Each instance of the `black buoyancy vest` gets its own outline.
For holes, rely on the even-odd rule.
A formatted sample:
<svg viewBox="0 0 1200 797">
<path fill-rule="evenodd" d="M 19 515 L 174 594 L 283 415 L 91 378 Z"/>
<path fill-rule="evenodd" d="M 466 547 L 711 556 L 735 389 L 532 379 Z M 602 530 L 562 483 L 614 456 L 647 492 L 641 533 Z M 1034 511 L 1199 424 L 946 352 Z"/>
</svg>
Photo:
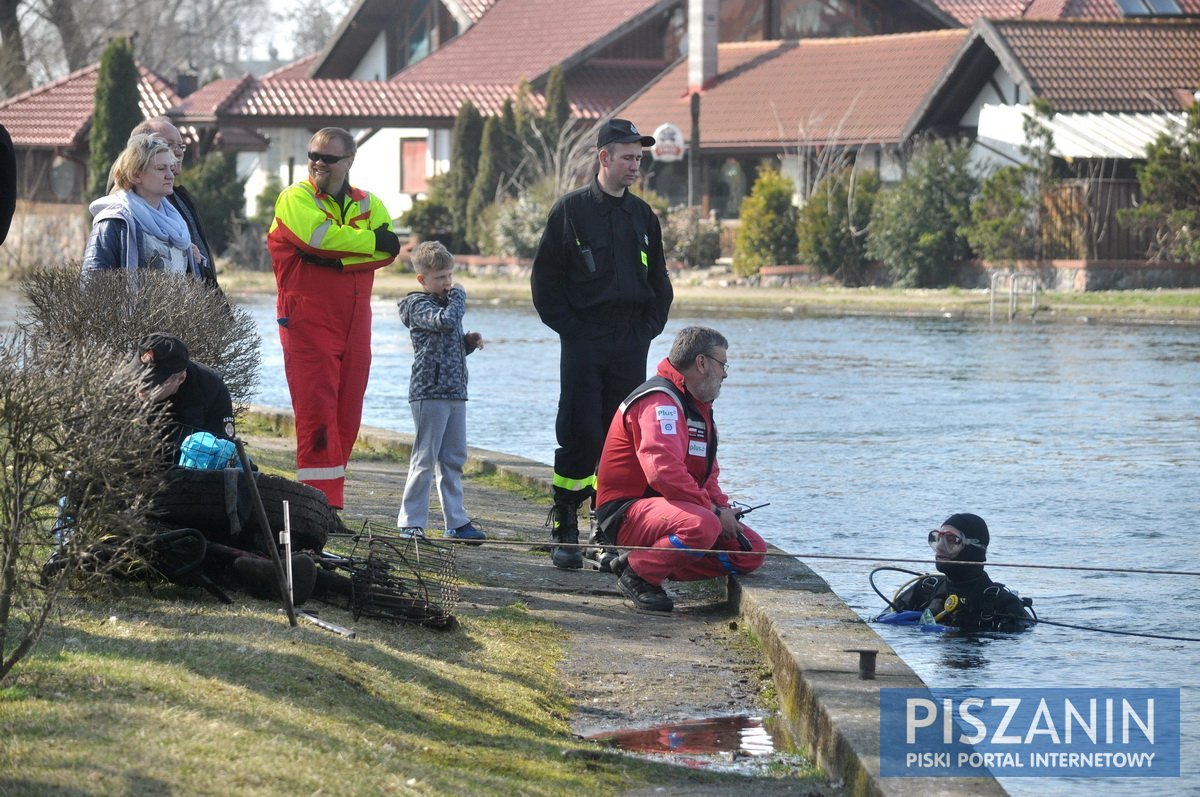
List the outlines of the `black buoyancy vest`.
<svg viewBox="0 0 1200 797">
<path fill-rule="evenodd" d="M 618 412 L 623 416 L 634 402 L 645 396 L 655 392 L 661 392 L 670 395 L 683 410 L 688 432 L 689 439 L 693 439 L 693 435 L 701 436 L 706 442 L 706 469 L 701 484 L 706 482 L 715 464 L 718 445 L 718 435 L 714 424 L 710 424 L 689 395 L 680 391 L 672 381 L 656 374 L 631 392 L 619 405 Z M 635 499 L 612 500 L 597 508 L 597 519 L 602 537 L 610 544 L 616 544 L 617 529 L 626 510 Z M 651 488 L 647 488 L 646 497 L 653 497 L 659 494 Z"/>
</svg>

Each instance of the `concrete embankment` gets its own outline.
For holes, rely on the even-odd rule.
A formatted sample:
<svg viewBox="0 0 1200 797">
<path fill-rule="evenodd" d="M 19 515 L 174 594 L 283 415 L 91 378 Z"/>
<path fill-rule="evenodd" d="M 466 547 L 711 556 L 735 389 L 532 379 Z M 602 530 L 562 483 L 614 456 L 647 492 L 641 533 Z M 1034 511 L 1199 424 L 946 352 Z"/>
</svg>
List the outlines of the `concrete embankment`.
<svg viewBox="0 0 1200 797">
<path fill-rule="evenodd" d="M 476 586 L 463 588 L 463 601 L 484 608 L 518 601 L 567 631 L 581 660 L 566 663 L 561 673 L 578 708 L 572 724 L 579 735 L 632 725 L 657 712 L 670 719 L 713 715 L 754 696 L 712 693 L 723 688 L 690 689 L 699 673 L 713 669 L 705 626 L 731 620 L 749 626 L 760 642 L 777 691 L 783 721 L 798 745 L 812 756 L 844 793 L 855 795 L 1004 795 L 1004 791 L 994 779 L 880 778 L 879 689 L 896 687 L 921 688 L 924 683 L 866 623 L 835 595 L 823 579 L 797 559 L 779 554 L 753 575 L 729 579 L 721 614 L 710 611 L 711 595 L 693 601 L 686 593 L 677 596 L 678 611 L 671 617 L 637 613 L 624 604 L 610 575 L 589 571 L 561 571 L 519 546 L 489 546 L 460 550 L 459 572 Z M 397 509 L 406 468 L 401 462 L 352 462 L 347 481 L 348 501 L 343 517 L 352 528 L 358 519 L 376 521 Z M 544 507 L 477 493 L 467 489 L 468 510 L 495 540 L 544 542 Z M 549 495 L 551 469 L 543 464 L 495 452 L 471 448 L 467 471 L 503 474 Z M 366 449 L 410 451 L 412 435 L 365 427 L 359 440 Z M 277 433 L 292 436 L 291 413 L 257 407 L 254 412 Z M 632 690 L 642 694 L 639 716 L 629 717 L 618 694 Z M 860 678 L 860 650 L 875 651 L 875 678 Z M 589 670 L 608 659 L 612 663 L 600 678 Z"/>
</svg>

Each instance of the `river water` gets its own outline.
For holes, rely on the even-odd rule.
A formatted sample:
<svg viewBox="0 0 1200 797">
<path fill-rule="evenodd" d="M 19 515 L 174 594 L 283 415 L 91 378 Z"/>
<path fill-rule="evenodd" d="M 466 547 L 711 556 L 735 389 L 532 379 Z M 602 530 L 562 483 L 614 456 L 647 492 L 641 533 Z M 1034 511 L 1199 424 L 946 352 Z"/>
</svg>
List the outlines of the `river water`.
<svg viewBox="0 0 1200 797">
<path fill-rule="evenodd" d="M 1194 524 L 1200 516 L 1200 331 L 1196 327 L 972 322 L 955 319 L 751 317 L 724 314 L 702 318 L 675 315 L 651 350 L 651 365 L 664 356 L 677 329 L 695 323 L 717 327 L 730 339 L 730 374 L 717 405 L 723 485 L 733 497 L 755 504 L 771 502 L 747 519 L 769 541 L 790 552 L 873 557 L 882 565 L 894 558 L 927 558 L 926 532 L 954 512 L 972 511 L 986 518 L 992 533 L 989 560 L 1198 571 Z M 1181 687 L 1183 705 L 1182 778 L 1178 780 L 1005 778 L 1002 784 L 1015 795 L 1200 794 L 1200 643 L 1138 638 L 1047 626 L 1019 635 L 958 639 L 885 626 L 874 627 L 928 684 L 935 687 Z M 558 383 L 558 342 L 529 309 L 470 305 L 465 326 L 483 332 L 487 348 L 471 356 L 468 437 L 471 445 L 551 462 Z M 1195 577 L 994 568 L 990 574 L 1027 596 L 1044 619 L 1106 629 L 1200 637 L 1200 580 Z M 406 393 L 412 351 L 393 302 L 375 301 L 372 374 L 363 423 L 412 432 Z M 271 296 L 239 299 L 257 321 L 263 340 L 262 404 L 289 408 Z M 884 608 L 867 583 L 872 561 L 806 560 L 863 619 Z M 889 595 L 903 576 L 883 573 L 879 581 Z"/>
<path fill-rule="evenodd" d="M 1200 328 L 1164 326 L 992 324 L 951 319 L 739 317 L 674 317 L 651 349 L 651 364 L 665 356 L 675 332 L 688 324 L 714 325 L 730 339 L 730 374 L 717 405 L 723 484 L 730 495 L 755 504 L 771 502 L 748 520 L 776 546 L 792 552 L 892 558 L 927 558 L 926 532 L 956 511 L 978 512 L 992 530 L 991 561 L 1199 570 L 1192 526 L 1200 514 Z M 1200 793 L 1199 643 L 1146 639 L 1046 626 L 1028 633 L 962 640 L 878 625 L 876 629 L 930 686 L 1019 687 L 1151 686 L 1183 688 L 1183 779 L 1151 781 L 1154 793 Z M 488 346 L 470 357 L 469 441 L 475 446 L 551 462 L 558 383 L 558 341 L 529 309 L 471 305 L 465 327 L 482 332 Z M 1193 577 L 992 568 L 992 575 L 1032 598 L 1041 617 L 1077 625 L 1200 637 L 1200 579 Z M 374 359 L 363 422 L 406 432 L 413 431 L 406 395 L 412 348 L 392 302 L 375 302 Z M 870 619 L 884 607 L 867 583 L 871 562 L 807 560 L 860 616 Z M 1017 795 L 1146 794 L 1147 780 L 1005 778 L 1005 788 Z M 259 402 L 288 407 L 271 298 L 247 301 L 264 335 L 264 382 Z M 888 595 L 904 576 L 881 574 Z"/>
</svg>

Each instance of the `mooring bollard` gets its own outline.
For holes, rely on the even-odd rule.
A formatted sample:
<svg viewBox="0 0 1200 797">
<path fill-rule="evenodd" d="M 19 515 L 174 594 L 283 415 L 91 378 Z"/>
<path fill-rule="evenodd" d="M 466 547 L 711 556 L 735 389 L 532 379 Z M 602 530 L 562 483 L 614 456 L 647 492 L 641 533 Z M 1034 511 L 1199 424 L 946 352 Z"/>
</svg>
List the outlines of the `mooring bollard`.
<svg viewBox="0 0 1200 797">
<path fill-rule="evenodd" d="M 860 680 L 875 680 L 877 651 L 876 649 L 859 648 L 854 649 L 845 649 L 845 652 L 857 653 L 859 657 L 858 663 L 859 675 Z"/>
</svg>

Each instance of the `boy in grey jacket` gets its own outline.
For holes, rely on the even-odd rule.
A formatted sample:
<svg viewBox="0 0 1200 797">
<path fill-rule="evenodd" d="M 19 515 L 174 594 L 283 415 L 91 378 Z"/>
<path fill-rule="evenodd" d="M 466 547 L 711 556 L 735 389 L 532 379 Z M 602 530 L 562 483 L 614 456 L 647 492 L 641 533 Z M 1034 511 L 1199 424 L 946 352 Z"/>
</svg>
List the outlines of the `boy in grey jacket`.
<svg viewBox="0 0 1200 797">
<path fill-rule="evenodd" d="M 466 355 L 485 346 L 480 332 L 463 333 L 462 319 L 466 309 L 466 294 L 461 285 L 452 282 L 454 256 L 439 242 L 422 242 L 412 250 L 411 261 L 422 290 L 410 293 L 398 304 L 401 320 L 410 331 L 414 353 L 409 392 L 416 433 L 398 523 L 403 537 L 424 539 L 428 518 L 431 481 L 436 479 L 445 525 L 444 537 L 479 544 L 487 537 L 472 526 L 463 506 L 462 470 L 467 458 L 466 423 L 467 380 Z"/>
</svg>

